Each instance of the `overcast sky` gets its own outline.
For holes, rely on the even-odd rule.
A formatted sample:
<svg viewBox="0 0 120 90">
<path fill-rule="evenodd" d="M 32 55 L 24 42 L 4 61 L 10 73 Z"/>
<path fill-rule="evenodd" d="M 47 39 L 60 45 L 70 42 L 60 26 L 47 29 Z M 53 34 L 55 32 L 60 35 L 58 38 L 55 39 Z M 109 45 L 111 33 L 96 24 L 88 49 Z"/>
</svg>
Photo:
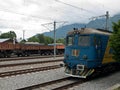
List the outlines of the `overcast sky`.
<svg viewBox="0 0 120 90">
<path fill-rule="evenodd" d="M 94 16 L 104 15 L 106 11 L 109 11 L 110 15 L 111 16 L 116 15 L 114 14 L 120 13 L 120 0 L 0 0 L 0 32 L 2 33 L 7 32 L 11 30 L 13 30 L 16 32 L 17 36 L 17 38 L 23 37 L 23 30 L 25 30 L 25 38 L 28 38 L 38 33 L 41 33 L 49 31 L 49 30 L 42 26 L 41 24 L 50 23 L 55 22 L 53 21 L 59 22 L 63 21 L 67 21 L 66 25 L 67 24 L 76 23 L 86 23 L 90 21 L 89 18 L 93 17 Z M 52 29 L 52 24 L 50 25 L 46 25 L 47 28 Z M 62 24 L 63 23 L 59 23 L 58 26 Z"/>
</svg>

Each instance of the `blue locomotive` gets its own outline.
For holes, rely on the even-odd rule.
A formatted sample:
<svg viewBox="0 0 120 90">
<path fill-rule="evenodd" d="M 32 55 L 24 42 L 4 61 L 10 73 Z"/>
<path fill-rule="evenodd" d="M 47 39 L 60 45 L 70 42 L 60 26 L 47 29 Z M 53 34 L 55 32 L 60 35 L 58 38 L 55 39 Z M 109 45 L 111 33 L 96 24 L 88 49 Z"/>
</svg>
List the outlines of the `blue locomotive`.
<svg viewBox="0 0 120 90">
<path fill-rule="evenodd" d="M 67 34 L 66 39 L 66 44 L 64 58 L 65 74 L 70 76 L 75 77 L 86 78 L 86 77 L 91 75 L 94 71 L 95 73 L 96 68 L 99 68 L 112 63 L 116 63 L 117 62 L 113 59 L 112 58 L 112 54 L 113 50 L 110 48 L 109 43 L 109 37 L 111 34 L 110 32 L 103 30 L 98 30 L 90 28 L 81 28 L 80 30 L 76 29 L 75 29 Z"/>
</svg>

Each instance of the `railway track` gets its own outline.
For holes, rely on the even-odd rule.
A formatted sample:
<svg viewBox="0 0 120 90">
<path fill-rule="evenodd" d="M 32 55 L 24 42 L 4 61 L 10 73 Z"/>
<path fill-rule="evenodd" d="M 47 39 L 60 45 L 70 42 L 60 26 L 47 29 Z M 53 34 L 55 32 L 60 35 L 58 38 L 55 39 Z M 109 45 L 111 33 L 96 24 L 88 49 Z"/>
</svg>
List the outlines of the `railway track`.
<svg viewBox="0 0 120 90">
<path fill-rule="evenodd" d="M 26 87 L 17 89 L 18 90 L 68 90 L 73 87 L 76 86 L 77 86 L 86 82 L 100 78 L 105 77 L 107 76 L 105 72 L 103 75 L 99 74 L 100 75 L 95 75 L 95 76 L 84 79 L 77 78 L 73 77 L 68 77 L 55 80 L 46 82 L 44 83 L 39 84 Z M 73 90 L 75 89 L 70 89 Z"/>
<path fill-rule="evenodd" d="M 36 85 L 31 86 L 23 88 L 17 89 L 20 90 L 65 90 L 70 88 L 79 84 L 81 84 L 87 81 L 87 78 L 86 80 L 84 79 L 78 79 L 77 77 L 77 79 L 69 77 L 65 77 L 67 78 L 62 78 L 60 79 L 47 82 Z"/>
<path fill-rule="evenodd" d="M 48 56 L 38 56 L 26 57 L 22 57 L 10 58 L 0 58 L 0 62 L 9 61 L 24 60 L 34 59 L 45 58 L 49 58 L 54 57 L 50 55 Z M 58 55 L 55 57 L 62 57 L 64 55 Z"/>
<path fill-rule="evenodd" d="M 59 59 L 57 60 L 53 60 L 41 61 L 29 62 L 23 62 L 25 63 L 21 62 L 23 63 L 18 63 L 6 64 L 0 65 L 0 68 L 9 67 L 19 66 L 23 65 L 27 65 L 38 64 L 47 63 L 54 62 L 58 62 L 63 61 L 63 59 Z"/>
<path fill-rule="evenodd" d="M 29 73 L 42 71 L 54 69 L 60 68 L 60 66 L 58 65 L 55 65 L 51 66 L 41 67 L 29 69 L 19 70 L 14 71 L 4 72 L 0 73 L 0 77 L 4 77 L 9 76 L 17 75 Z"/>
</svg>

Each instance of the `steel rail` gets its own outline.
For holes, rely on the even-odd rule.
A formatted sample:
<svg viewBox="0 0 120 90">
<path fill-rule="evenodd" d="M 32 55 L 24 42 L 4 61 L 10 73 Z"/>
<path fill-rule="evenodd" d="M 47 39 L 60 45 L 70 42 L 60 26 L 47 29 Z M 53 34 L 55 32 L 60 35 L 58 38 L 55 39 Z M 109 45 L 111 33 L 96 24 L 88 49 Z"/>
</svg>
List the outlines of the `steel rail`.
<svg viewBox="0 0 120 90">
<path fill-rule="evenodd" d="M 60 68 L 60 66 L 59 65 L 55 65 L 53 66 L 41 67 L 29 69 L 19 70 L 14 71 L 4 72 L 0 73 L 0 77 L 4 77 L 9 76 L 17 75 L 29 73 L 42 71 L 54 69 Z"/>
<path fill-rule="evenodd" d="M 52 58 L 54 56 L 34 56 L 32 57 L 23 57 L 11 58 L 0 58 L 0 62 L 9 61 L 24 60 L 34 59 L 45 58 Z M 60 57 L 64 55 L 62 55 L 57 55 L 57 57 Z"/>
<path fill-rule="evenodd" d="M 20 66 L 27 65 L 38 64 L 47 63 L 54 62 L 58 62 L 63 61 L 63 59 L 59 59 L 57 60 L 52 60 L 40 61 L 31 62 L 27 62 L 23 63 L 22 61 L 22 63 L 18 63 L 6 64 L 0 65 L 0 68 L 9 67 Z"/>
</svg>

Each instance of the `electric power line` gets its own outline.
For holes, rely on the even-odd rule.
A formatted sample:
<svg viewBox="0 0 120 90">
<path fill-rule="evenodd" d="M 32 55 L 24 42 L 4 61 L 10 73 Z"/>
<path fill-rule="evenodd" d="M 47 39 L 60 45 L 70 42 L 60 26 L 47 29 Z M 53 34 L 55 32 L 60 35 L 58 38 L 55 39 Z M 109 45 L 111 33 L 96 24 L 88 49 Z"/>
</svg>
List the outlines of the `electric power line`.
<svg viewBox="0 0 120 90">
<path fill-rule="evenodd" d="M 0 11 L 11 13 L 23 16 L 31 17 L 34 18 L 46 20 L 54 20 L 49 17 L 45 18 L 47 17 L 38 16 L 28 15 L 25 14 L 12 11 L 11 11 L 7 9 L 1 10 L 0 8 Z"/>
<path fill-rule="evenodd" d="M 105 11 L 105 6 L 108 10 L 109 9 L 116 12 L 118 11 L 114 10 L 116 9 L 110 8 L 101 3 L 96 1 L 96 3 L 101 4 L 98 6 L 103 6 L 103 7 Z M 115 1 L 114 0 L 114 2 L 115 2 Z"/>
<path fill-rule="evenodd" d="M 57 2 L 67 5 L 80 10 L 84 11 L 89 13 L 96 14 L 96 13 L 86 9 L 75 6 L 61 1 L 59 0 L 54 0 Z"/>
<path fill-rule="evenodd" d="M 52 25 L 53 27 L 53 22 L 48 23 L 42 24 L 41 23 L 42 26 L 51 31 L 52 30 L 54 30 L 49 28 L 48 29 L 48 25 Z M 57 23 L 62 23 L 59 27 L 63 26 L 65 23 L 69 23 L 66 21 L 60 21 L 58 22 L 54 22 Z"/>
</svg>

